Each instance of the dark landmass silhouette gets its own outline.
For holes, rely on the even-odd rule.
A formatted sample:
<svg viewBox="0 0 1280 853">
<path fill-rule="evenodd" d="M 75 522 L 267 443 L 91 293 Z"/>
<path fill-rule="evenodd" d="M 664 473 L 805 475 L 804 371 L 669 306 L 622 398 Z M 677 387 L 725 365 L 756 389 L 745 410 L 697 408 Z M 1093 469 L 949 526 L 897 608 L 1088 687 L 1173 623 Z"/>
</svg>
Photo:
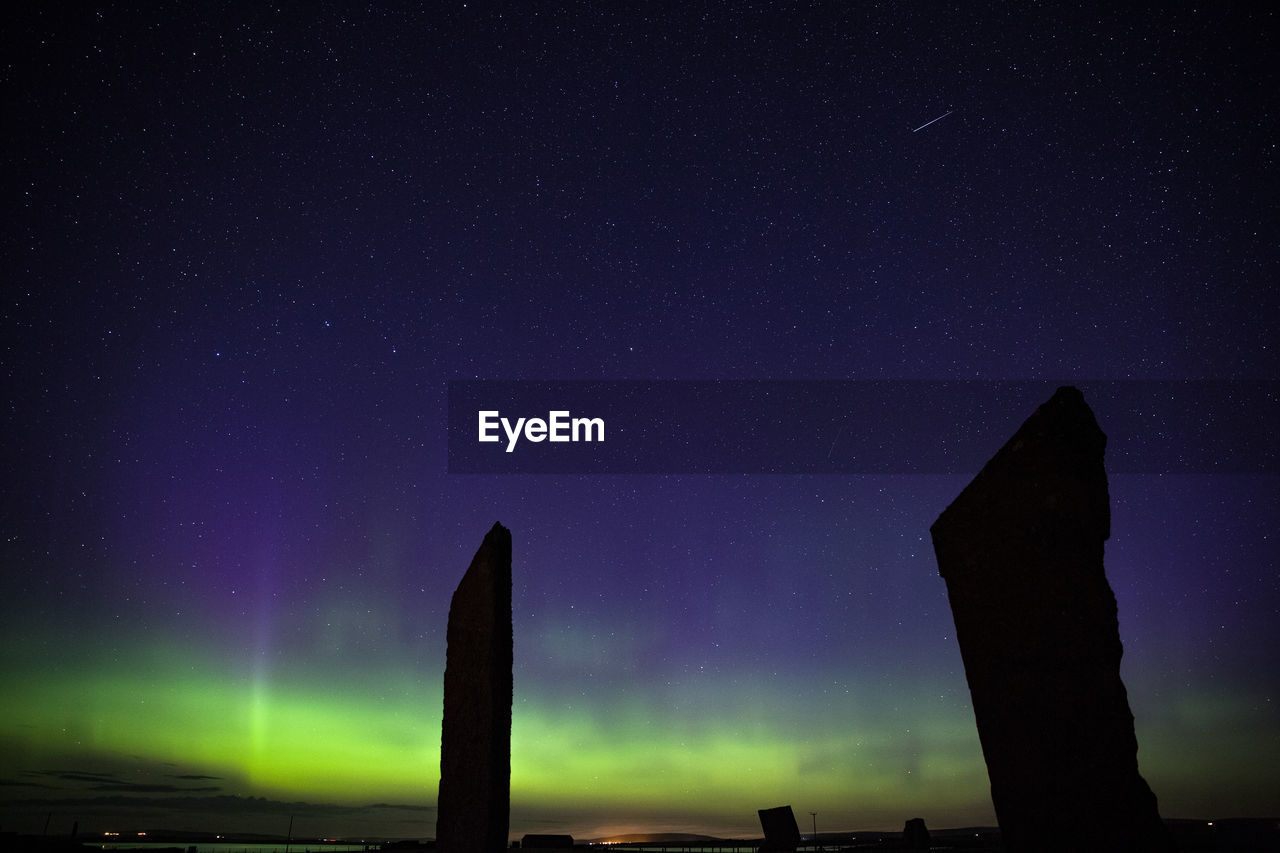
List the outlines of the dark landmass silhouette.
<svg viewBox="0 0 1280 853">
<path fill-rule="evenodd" d="M 568 849 L 574 847 L 574 840 L 571 835 L 563 834 L 545 834 L 527 833 L 520 839 L 520 846 L 524 849 Z"/>
<path fill-rule="evenodd" d="M 1164 822 L 1181 853 L 1268 853 L 1280 849 L 1280 818 L 1256 819 L 1168 819 Z M 686 851 L 690 853 L 758 853 L 766 841 L 762 837 L 728 838 L 692 833 L 632 833 L 576 840 L 572 848 L 581 850 L 588 845 L 605 845 L 627 849 Z M 148 833 L 146 850 L 155 853 L 162 844 L 185 852 L 193 845 L 199 850 L 211 844 L 285 845 L 286 835 L 245 833 L 216 836 L 210 832 L 173 830 Z M 987 826 L 929 829 L 930 849 L 992 853 L 1002 850 L 1000 828 Z M 101 848 L 102 838 L 82 833 L 77 839 L 66 835 L 39 836 L 0 832 L 0 851 L 28 851 L 50 853 L 80 853 Z M 826 851 L 904 850 L 904 830 L 900 831 L 867 830 L 820 832 L 816 844 Z M 344 843 L 358 843 L 372 850 L 437 850 L 434 839 L 365 837 L 338 840 Z M 1087 835 L 1087 817 L 1073 822 L 1067 840 L 1076 839 L 1076 850 L 1091 850 L 1080 840 Z M 331 841 L 321 838 L 294 836 L 290 845 L 297 850 L 315 849 Z M 801 852 L 813 850 L 812 840 L 806 837 L 798 847 Z"/>
</svg>

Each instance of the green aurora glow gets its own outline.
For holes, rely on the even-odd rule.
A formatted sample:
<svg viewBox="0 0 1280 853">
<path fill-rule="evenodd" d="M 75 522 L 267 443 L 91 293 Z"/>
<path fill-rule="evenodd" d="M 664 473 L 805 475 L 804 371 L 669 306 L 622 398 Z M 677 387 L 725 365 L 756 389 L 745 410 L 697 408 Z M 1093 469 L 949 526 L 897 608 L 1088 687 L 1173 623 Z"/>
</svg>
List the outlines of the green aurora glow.
<svg viewBox="0 0 1280 853">
<path fill-rule="evenodd" d="M 723 834 L 754 834 L 754 807 L 791 801 L 822 814 L 826 826 L 894 828 L 908 811 L 966 822 L 989 811 L 985 769 L 971 717 L 900 684 L 892 699 L 832 695 L 815 710 L 799 682 L 741 672 L 671 682 L 667 697 L 646 697 L 642 691 L 572 701 L 517 691 L 512 734 L 513 835 L 523 814 L 535 830 L 562 813 L 578 816 L 567 831 L 607 834 L 661 823 L 669 828 L 714 827 Z M 139 784 L 149 779 L 145 768 L 168 767 L 218 777 L 221 792 L 332 804 L 379 803 L 434 804 L 438 775 L 441 694 L 438 675 L 410 678 L 403 669 L 365 670 L 338 686 L 332 676 L 273 678 L 266 670 L 219 665 L 175 644 L 151 644 L 24 674 L 24 691 L 7 691 L 0 700 L 0 742 L 23 745 L 20 754 L 8 754 L 3 771 L 69 762 L 132 767 Z M 1196 756 L 1195 765 L 1223 787 L 1222 809 L 1253 780 L 1235 773 L 1233 760 L 1249 745 L 1248 721 L 1256 716 L 1245 703 L 1203 697 L 1141 731 L 1143 769 L 1169 807 L 1178 808 L 1183 789 L 1199 790 L 1204 782 L 1184 773 L 1188 750 L 1182 734 L 1207 724 L 1237 733 L 1223 754 Z M 674 714 L 666 701 L 676 694 L 685 707 Z"/>
</svg>

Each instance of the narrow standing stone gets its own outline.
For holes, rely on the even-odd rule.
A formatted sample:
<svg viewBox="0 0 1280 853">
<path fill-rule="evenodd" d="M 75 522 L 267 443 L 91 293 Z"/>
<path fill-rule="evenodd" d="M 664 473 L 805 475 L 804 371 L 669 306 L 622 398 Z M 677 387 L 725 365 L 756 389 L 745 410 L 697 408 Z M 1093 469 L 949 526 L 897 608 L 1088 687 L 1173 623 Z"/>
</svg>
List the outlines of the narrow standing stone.
<svg viewBox="0 0 1280 853">
<path fill-rule="evenodd" d="M 1172 847 L 1154 796 L 1139 773 L 1133 719 L 1119 671 L 1122 652 L 1114 595 L 1104 574 L 1103 556 L 1110 523 L 1108 485 L 1103 463 L 1106 438 L 1077 388 L 1063 387 L 1041 405 L 930 528 L 940 573 L 945 580 L 1005 848 L 1010 851 L 1099 850 L 1165 851 Z"/>
<path fill-rule="evenodd" d="M 510 741 L 513 688 L 513 659 L 511 533 L 496 523 L 485 538 L 453 596 L 448 620 L 436 841 L 440 853 L 494 853 L 507 847 L 510 786 Z"/>
</svg>

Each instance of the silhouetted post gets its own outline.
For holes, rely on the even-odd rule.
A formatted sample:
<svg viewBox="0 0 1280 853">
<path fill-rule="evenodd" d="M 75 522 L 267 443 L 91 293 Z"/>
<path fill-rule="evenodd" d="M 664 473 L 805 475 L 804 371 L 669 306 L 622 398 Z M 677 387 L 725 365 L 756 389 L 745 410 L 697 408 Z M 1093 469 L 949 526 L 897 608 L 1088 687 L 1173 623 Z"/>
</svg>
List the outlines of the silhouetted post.
<svg viewBox="0 0 1280 853">
<path fill-rule="evenodd" d="M 910 850 L 929 850 L 931 838 L 924 820 L 920 818 L 913 818 L 907 820 L 904 826 L 903 837 L 903 846 Z"/>
<path fill-rule="evenodd" d="M 947 589 L 1005 848 L 1011 851 L 1166 851 L 1173 846 L 1158 814 L 1156 798 L 1138 772 L 1133 719 L 1119 671 L 1122 652 L 1115 599 L 1103 569 L 1104 542 L 1109 536 L 1109 493 L 1103 458 L 1106 439 L 1078 389 L 1063 387 L 1037 410 L 932 525 L 931 532 L 939 569 Z"/>
<path fill-rule="evenodd" d="M 510 741 L 513 688 L 513 658 L 511 536 L 507 529 L 496 523 L 489 531 L 452 597 L 448 621 L 441 746 L 441 766 L 436 833 L 437 849 L 443 853 L 495 853 L 506 848 L 509 825 Z"/>
<path fill-rule="evenodd" d="M 801 838 L 793 811 L 790 805 L 757 810 L 765 837 L 757 853 L 794 853 L 800 844 Z"/>
</svg>

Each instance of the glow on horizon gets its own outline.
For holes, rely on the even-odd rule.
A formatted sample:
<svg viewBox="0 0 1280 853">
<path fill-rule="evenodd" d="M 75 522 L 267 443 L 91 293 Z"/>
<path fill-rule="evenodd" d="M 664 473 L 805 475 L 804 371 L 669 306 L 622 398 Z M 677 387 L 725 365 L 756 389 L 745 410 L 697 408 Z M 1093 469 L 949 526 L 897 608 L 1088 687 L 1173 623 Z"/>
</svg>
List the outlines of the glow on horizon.
<svg viewBox="0 0 1280 853">
<path fill-rule="evenodd" d="M 113 754 L 187 766 L 231 769 L 242 794 L 302 797 L 323 801 L 382 800 L 434 801 L 439 772 L 440 686 L 386 672 L 375 678 L 364 672 L 358 681 L 382 685 L 378 691 L 335 686 L 334 681 L 236 672 L 171 647 L 133 651 L 130 664 L 86 663 L 27 672 L 21 696 L 11 691 L 3 701 L 4 736 L 21 739 L 31 751 L 60 756 Z M 646 810 L 672 809 L 697 799 L 699 810 L 731 814 L 777 798 L 803 798 L 833 809 L 836 791 L 841 799 L 895 801 L 923 794 L 930 800 L 947 797 L 957 781 L 983 772 L 975 738 L 964 721 L 937 717 L 910 737 L 916 751 L 914 777 L 900 765 L 900 744 L 873 719 L 864 727 L 835 713 L 824 721 L 792 724 L 786 690 L 753 685 L 746 689 L 737 676 L 733 684 L 702 681 L 700 696 L 750 696 L 742 702 L 693 701 L 687 719 L 645 699 L 600 697 L 572 708 L 532 695 L 515 703 L 512 742 L 512 798 L 536 808 L 605 808 L 623 803 Z"/>
<path fill-rule="evenodd" d="M 755 833 L 755 808 L 786 803 L 824 815 L 830 830 L 899 828 L 903 819 L 922 813 L 935 826 L 993 823 L 985 769 L 970 710 L 950 699 L 930 701 L 908 686 L 828 699 L 817 709 L 796 682 L 740 671 L 668 681 L 666 694 L 643 689 L 592 696 L 575 689 L 560 697 L 533 684 L 517 689 L 512 730 L 512 827 L 544 827 L 549 819 L 589 836 L 645 831 L 707 831 L 711 834 L 748 835 Z M 10 649 L 9 672 L 22 672 L 23 689 L 0 697 L 0 741 L 20 746 L 0 761 L 6 776 L 56 766 L 93 770 L 110 758 L 116 767 L 169 765 L 216 778 L 217 793 L 345 805 L 385 802 L 434 807 L 438 780 L 441 692 L 436 672 L 406 678 L 407 666 L 327 676 L 297 668 L 237 667 L 179 644 L 153 643 L 82 656 L 66 666 L 21 666 Z M 1205 693 L 1150 716 L 1137 707 L 1141 767 L 1168 816 L 1245 816 L 1258 810 L 1248 799 L 1257 781 L 1239 777 L 1229 766 L 1258 745 L 1256 724 L 1266 697 L 1224 698 Z M 1193 733 L 1207 727 L 1236 732 L 1212 751 L 1196 748 Z M 1210 804 L 1197 797 L 1205 778 L 1218 779 L 1221 799 Z"/>
<path fill-rule="evenodd" d="M 420 800 L 429 787 L 433 799 L 436 779 L 426 780 L 422 768 L 439 765 L 439 694 L 410 683 L 378 694 L 351 693 L 313 684 L 265 683 L 170 660 L 167 666 L 152 660 L 153 666 L 29 673 L 21 697 L 10 692 L 0 706 L 9 737 L 20 737 L 33 749 L 59 756 L 111 754 L 188 766 L 230 769 L 243 789 L 224 793 L 312 798 L 326 803 L 392 797 Z M 436 708 L 434 736 L 429 708 Z"/>
</svg>

